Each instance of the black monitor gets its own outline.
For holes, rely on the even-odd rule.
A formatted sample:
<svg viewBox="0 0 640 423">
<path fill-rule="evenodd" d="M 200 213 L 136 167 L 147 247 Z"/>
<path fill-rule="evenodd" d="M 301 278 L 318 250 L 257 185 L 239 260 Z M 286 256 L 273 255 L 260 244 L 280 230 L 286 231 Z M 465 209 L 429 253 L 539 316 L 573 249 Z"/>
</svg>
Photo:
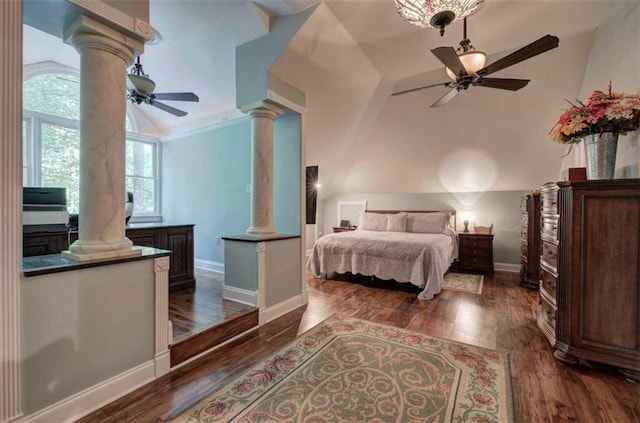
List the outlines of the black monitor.
<svg viewBox="0 0 640 423">
<path fill-rule="evenodd" d="M 54 206 L 65 206 L 65 210 L 67 203 L 66 188 L 56 187 L 23 187 L 23 205 Z"/>
</svg>

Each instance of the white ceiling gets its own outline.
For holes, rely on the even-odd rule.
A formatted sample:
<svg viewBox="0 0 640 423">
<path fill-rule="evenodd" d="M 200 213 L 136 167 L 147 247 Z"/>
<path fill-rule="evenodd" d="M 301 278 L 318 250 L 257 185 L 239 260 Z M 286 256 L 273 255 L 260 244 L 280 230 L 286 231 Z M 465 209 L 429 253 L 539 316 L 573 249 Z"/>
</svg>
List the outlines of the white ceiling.
<svg viewBox="0 0 640 423">
<path fill-rule="evenodd" d="M 145 115 L 165 134 L 169 128 L 196 122 L 210 122 L 239 114 L 235 109 L 235 47 L 268 33 L 253 3 L 247 0 L 150 0 L 150 22 L 163 35 L 160 44 L 147 46 L 142 60 L 145 70 L 157 84 L 156 92 L 194 91 L 201 98 L 199 103 L 169 102 L 173 106 L 189 112 L 188 117 L 178 118 L 145 105 L 139 106 Z M 459 23 L 447 28 L 444 38 L 439 36 L 438 31 L 413 27 L 402 20 L 397 14 L 392 0 L 331 0 L 324 2 L 357 44 L 384 80 L 406 85 L 419 82 L 424 72 L 427 79 L 433 79 L 433 71 L 441 66 L 428 50 L 439 46 L 456 46 L 462 37 L 462 27 Z M 485 5 L 469 19 L 469 36 L 475 46 L 491 54 L 497 54 L 518 48 L 548 33 L 563 37 L 596 28 L 602 20 L 610 1 L 573 0 L 486 0 Z M 79 67 L 78 54 L 59 39 L 29 27 L 25 27 L 24 42 L 24 63 L 28 64 L 52 60 L 75 68 Z M 255 0 L 270 15 L 291 14 L 316 4 L 318 0 Z"/>
</svg>

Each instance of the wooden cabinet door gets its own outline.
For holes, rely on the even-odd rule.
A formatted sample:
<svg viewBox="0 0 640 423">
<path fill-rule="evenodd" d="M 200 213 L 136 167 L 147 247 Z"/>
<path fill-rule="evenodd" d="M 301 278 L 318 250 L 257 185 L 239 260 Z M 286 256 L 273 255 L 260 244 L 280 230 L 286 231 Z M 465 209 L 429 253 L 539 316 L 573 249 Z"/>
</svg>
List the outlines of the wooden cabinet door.
<svg viewBox="0 0 640 423">
<path fill-rule="evenodd" d="M 165 248 L 172 251 L 171 261 L 170 278 L 173 281 L 191 281 L 193 278 L 193 271 L 194 267 L 193 258 L 193 231 L 191 227 L 176 227 L 172 228 L 168 228 L 166 239 L 167 244 Z"/>
</svg>

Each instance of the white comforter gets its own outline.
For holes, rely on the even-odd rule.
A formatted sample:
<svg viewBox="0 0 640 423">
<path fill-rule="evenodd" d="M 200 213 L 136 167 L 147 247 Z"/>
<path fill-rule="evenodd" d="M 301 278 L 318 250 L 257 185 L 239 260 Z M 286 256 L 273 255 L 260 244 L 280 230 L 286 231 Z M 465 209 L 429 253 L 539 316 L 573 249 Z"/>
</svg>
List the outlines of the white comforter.
<svg viewBox="0 0 640 423">
<path fill-rule="evenodd" d="M 418 297 L 422 299 L 432 299 L 434 295 L 440 292 L 444 275 L 458 253 L 455 232 L 449 235 L 399 232 L 386 232 L 357 230 L 326 235 L 317 240 L 307 263 L 307 267 L 315 277 L 334 272 L 360 274 L 387 280 L 392 279 L 398 282 L 409 282 L 423 289 Z"/>
</svg>

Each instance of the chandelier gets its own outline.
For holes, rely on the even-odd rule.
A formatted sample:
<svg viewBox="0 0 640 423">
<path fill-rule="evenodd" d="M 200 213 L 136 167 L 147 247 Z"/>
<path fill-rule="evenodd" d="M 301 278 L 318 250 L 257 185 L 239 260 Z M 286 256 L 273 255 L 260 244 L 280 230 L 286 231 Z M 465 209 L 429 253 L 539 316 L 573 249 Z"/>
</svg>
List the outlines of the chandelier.
<svg viewBox="0 0 640 423">
<path fill-rule="evenodd" d="M 394 0 L 397 11 L 403 19 L 413 25 L 424 28 L 436 28 L 440 29 L 440 36 L 444 34 L 445 27 L 455 21 L 460 20 L 478 10 L 484 2 L 484 0 Z"/>
</svg>

